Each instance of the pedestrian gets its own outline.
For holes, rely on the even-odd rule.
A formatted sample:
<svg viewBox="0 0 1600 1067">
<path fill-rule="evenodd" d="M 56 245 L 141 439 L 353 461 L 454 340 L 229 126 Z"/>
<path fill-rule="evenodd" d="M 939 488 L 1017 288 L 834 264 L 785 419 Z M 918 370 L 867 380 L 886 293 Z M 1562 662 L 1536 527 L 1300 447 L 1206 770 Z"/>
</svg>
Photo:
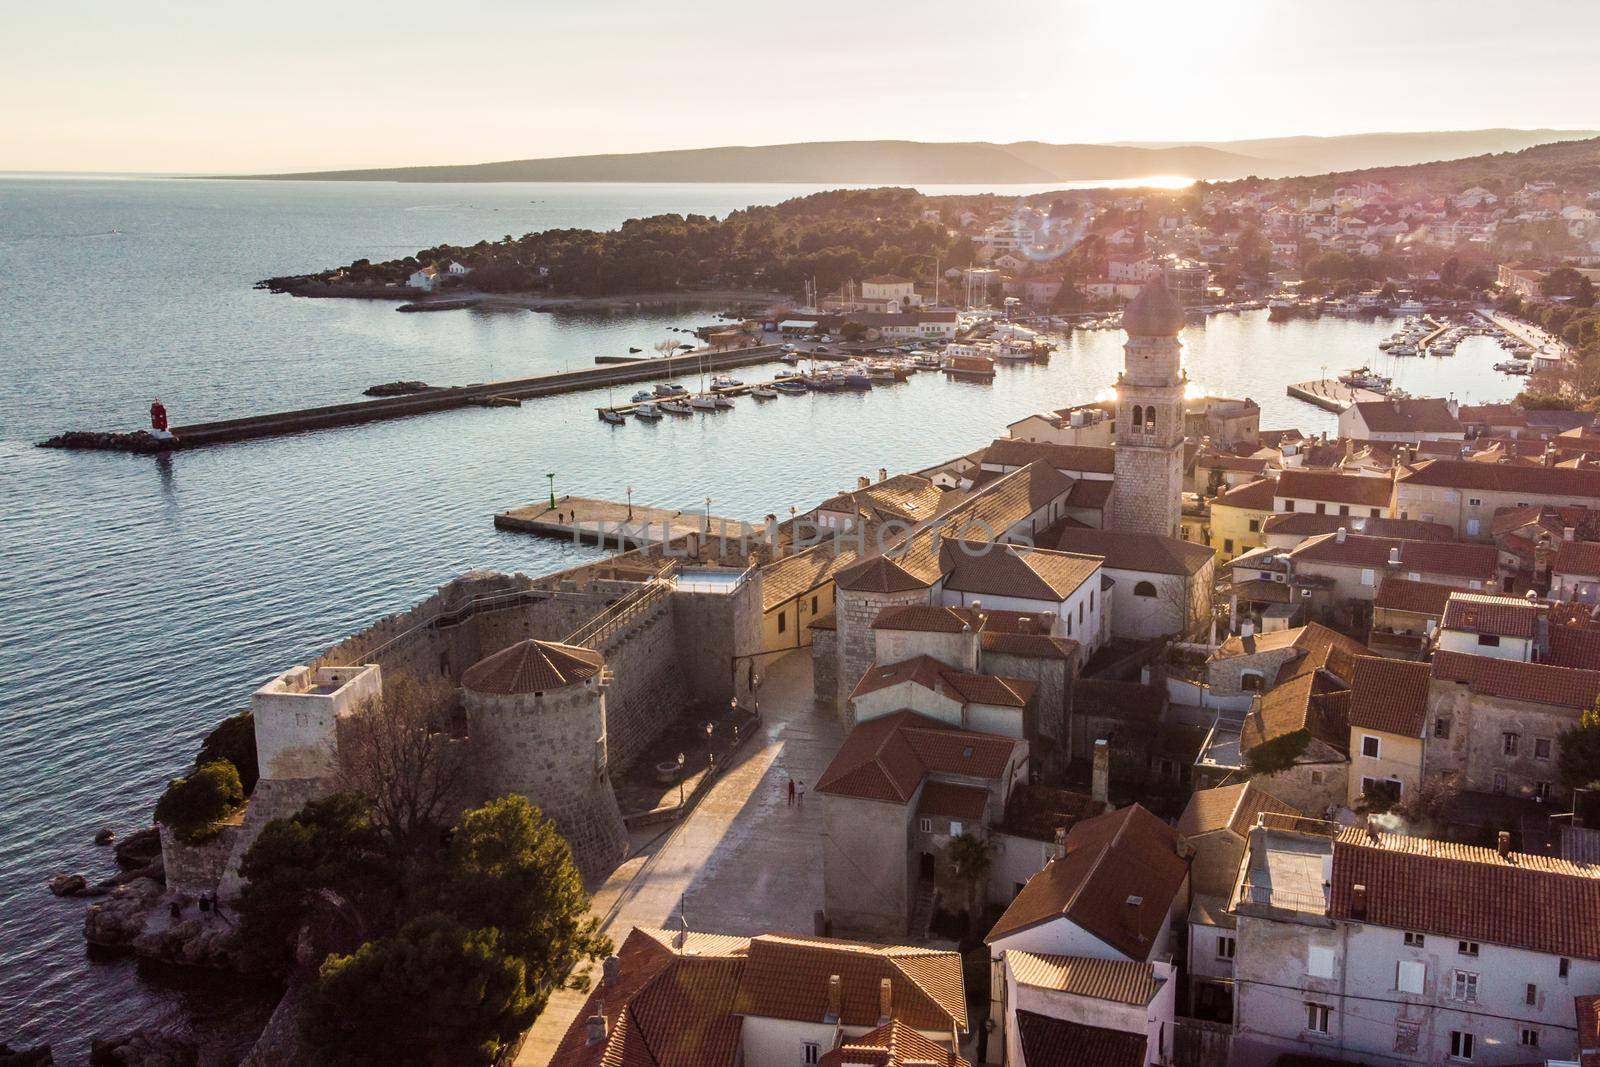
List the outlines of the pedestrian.
<svg viewBox="0 0 1600 1067">
<path fill-rule="evenodd" d="M 798 792 L 798 803 L 802 808 L 805 795 L 805 786 L 802 779 L 798 784 L 797 790 Z"/>
<path fill-rule="evenodd" d="M 794 778 L 788 779 L 788 805 L 792 807 L 796 801 L 796 784 Z"/>
</svg>

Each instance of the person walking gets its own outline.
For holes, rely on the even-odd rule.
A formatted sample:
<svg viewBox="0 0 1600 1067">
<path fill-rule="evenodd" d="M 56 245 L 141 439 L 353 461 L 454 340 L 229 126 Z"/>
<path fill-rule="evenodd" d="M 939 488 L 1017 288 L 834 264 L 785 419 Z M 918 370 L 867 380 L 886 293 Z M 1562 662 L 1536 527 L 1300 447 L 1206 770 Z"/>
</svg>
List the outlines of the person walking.
<svg viewBox="0 0 1600 1067">
<path fill-rule="evenodd" d="M 796 804 L 796 784 L 794 778 L 788 779 L 788 805 L 792 807 Z"/>
<path fill-rule="evenodd" d="M 803 780 L 798 783 L 797 792 L 799 804 L 802 808 L 805 795 L 805 786 Z"/>
</svg>

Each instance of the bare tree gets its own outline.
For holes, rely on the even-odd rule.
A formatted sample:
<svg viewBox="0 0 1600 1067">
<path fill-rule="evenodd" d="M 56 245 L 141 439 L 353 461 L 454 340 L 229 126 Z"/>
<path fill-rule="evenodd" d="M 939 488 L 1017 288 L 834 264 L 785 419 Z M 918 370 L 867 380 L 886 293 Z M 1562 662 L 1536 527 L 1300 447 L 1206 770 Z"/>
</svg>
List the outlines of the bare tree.
<svg viewBox="0 0 1600 1067">
<path fill-rule="evenodd" d="M 663 357 L 671 357 L 676 353 L 678 346 L 678 342 L 674 339 L 667 339 L 657 343 L 652 347 Z"/>
<path fill-rule="evenodd" d="M 365 701 L 339 722 L 338 771 L 341 788 L 371 798 L 376 825 L 398 846 L 408 851 L 443 821 L 447 806 L 464 774 L 464 745 L 451 739 L 447 727 L 454 700 L 453 690 L 440 680 L 421 681 L 409 675 L 398 674 L 385 678 L 382 694 Z"/>
</svg>

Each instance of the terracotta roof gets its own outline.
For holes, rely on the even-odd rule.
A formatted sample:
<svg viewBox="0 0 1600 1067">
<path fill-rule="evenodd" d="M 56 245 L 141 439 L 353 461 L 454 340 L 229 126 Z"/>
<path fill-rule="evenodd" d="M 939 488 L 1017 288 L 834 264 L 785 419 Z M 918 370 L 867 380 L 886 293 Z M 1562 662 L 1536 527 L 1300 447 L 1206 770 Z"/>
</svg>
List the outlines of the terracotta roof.
<svg viewBox="0 0 1600 1067">
<path fill-rule="evenodd" d="M 1374 607 L 1378 608 L 1437 617 L 1442 617 L 1451 593 L 1469 591 L 1452 586 L 1412 580 L 1387 575 L 1381 582 L 1374 600 Z"/>
<path fill-rule="evenodd" d="M 1247 837 L 1259 814 L 1265 812 L 1292 815 L 1302 815 L 1299 810 L 1281 801 L 1252 781 L 1197 790 L 1192 794 L 1177 825 L 1178 833 L 1187 838 L 1227 828 L 1241 838 Z"/>
<path fill-rule="evenodd" d="M 1143 1034 L 1125 1032 L 1087 1025 L 1019 1009 L 1015 1014 L 1019 1042 L 1026 1067 L 1140 1067 L 1145 1063 L 1148 1037 Z"/>
<path fill-rule="evenodd" d="M 982 463 L 998 466 L 1020 467 L 1035 461 L 1046 462 L 1058 471 L 1109 474 L 1114 474 L 1115 448 L 1106 446 L 1071 445 L 1006 438 L 994 440 L 983 452 Z"/>
<path fill-rule="evenodd" d="M 1504 859 L 1493 849 L 1385 833 L 1374 843 L 1363 827 L 1342 830 L 1333 847 L 1330 918 L 1352 920 L 1352 886 L 1365 885 L 1366 923 L 1553 954 L 1600 961 L 1600 924 L 1593 920 L 1600 911 L 1600 868 L 1549 857 L 1512 853 Z"/>
<path fill-rule="evenodd" d="M 916 810 L 918 815 L 937 815 L 969 822 L 978 823 L 983 819 L 987 809 L 989 791 L 983 788 L 939 781 L 928 781 L 923 785 L 922 794 Z"/>
<path fill-rule="evenodd" d="M 1457 592 L 1449 597 L 1441 624 L 1444 629 L 1519 638 L 1533 638 L 1539 611 L 1536 606 L 1521 598 Z"/>
<path fill-rule="evenodd" d="M 1527 415 L 1524 410 L 1514 404 L 1487 404 L 1483 405 L 1461 405 L 1458 409 L 1458 420 L 1465 424 L 1522 427 L 1527 425 Z"/>
<path fill-rule="evenodd" d="M 894 558 L 880 555 L 846 568 L 837 574 L 835 580 L 838 588 L 852 591 L 885 593 L 904 592 L 927 588 L 933 584 L 932 580 L 925 580 L 910 573 Z"/>
<path fill-rule="evenodd" d="M 1015 747 L 1011 738 L 962 730 L 910 711 L 902 711 L 854 726 L 815 787 L 821 793 L 904 804 L 908 803 L 925 777 L 935 772 L 996 781 L 1005 773 Z"/>
<path fill-rule="evenodd" d="M 898 1020 L 854 1038 L 847 1038 L 837 1047 L 823 1054 L 818 1062 L 818 1067 L 971 1067 L 953 1051 L 935 1042 Z"/>
<path fill-rule="evenodd" d="M 1037 688 L 1037 683 L 1026 680 L 960 672 L 927 655 L 921 655 L 895 664 L 874 666 L 864 675 L 851 694 L 853 698 L 906 682 L 911 682 L 935 692 L 948 695 L 960 702 L 1019 708 L 1027 705 Z"/>
<path fill-rule="evenodd" d="M 1600 996 L 1594 995 L 1577 996 L 1574 1004 L 1578 1030 L 1578 1048 L 1580 1055 L 1580 1067 L 1600 1067 Z"/>
<path fill-rule="evenodd" d="M 819 630 L 837 630 L 837 615 L 833 612 L 829 612 L 816 617 L 808 623 L 808 629 Z"/>
<path fill-rule="evenodd" d="M 1101 559 L 1096 556 L 1017 545 L 963 540 L 943 542 L 942 553 L 946 568 L 943 589 L 974 594 L 1060 602 L 1066 599 L 1101 569 Z"/>
<path fill-rule="evenodd" d="M 1289 603 L 1292 599 L 1291 593 L 1286 583 L 1260 579 L 1253 579 L 1242 582 L 1235 581 L 1232 587 L 1234 594 L 1242 601 L 1265 603 Z"/>
<path fill-rule="evenodd" d="M 1143 961 L 1162 948 L 1155 940 L 1188 873 L 1188 863 L 1179 857 L 1177 831 L 1138 804 L 1077 823 L 1068 833 L 1065 857 L 1054 859 L 1028 881 L 985 939 L 990 943 L 1026 928 L 1064 918 L 1129 958 Z"/>
<path fill-rule="evenodd" d="M 1288 552 L 1294 563 L 1317 563 L 1377 569 L 1388 567 L 1391 550 L 1398 549 L 1400 562 L 1395 569 L 1426 574 L 1441 574 L 1485 581 L 1493 580 L 1499 560 L 1495 546 L 1446 542 L 1418 541 L 1351 534 L 1340 541 L 1335 533 L 1309 539 Z"/>
<path fill-rule="evenodd" d="M 1426 663 L 1369 656 L 1357 657 L 1351 684 L 1349 727 L 1377 730 L 1410 738 L 1421 738 L 1425 726 L 1432 673 L 1430 665 Z"/>
<path fill-rule="evenodd" d="M 1037 544 L 1047 548 L 1102 557 L 1105 568 L 1187 576 L 1198 574 L 1217 555 L 1214 549 L 1177 538 L 1145 533 L 1088 528 L 1056 523 L 1037 534 Z"/>
<path fill-rule="evenodd" d="M 887 607 L 881 610 L 871 625 L 873 629 L 881 629 L 946 633 L 958 633 L 979 629 L 979 620 L 971 609 L 917 604 Z"/>
<path fill-rule="evenodd" d="M 1401 471 L 1397 481 L 1402 485 L 1431 486 L 1524 494 L 1533 499 L 1544 497 L 1600 497 L 1600 471 L 1553 467 L 1525 467 L 1454 460 L 1426 460 Z"/>
<path fill-rule="evenodd" d="M 465 671 L 460 682 L 464 688 L 487 694 L 506 695 L 525 694 L 557 689 L 585 681 L 599 674 L 605 665 L 600 653 L 581 647 L 528 639 L 513 645 L 481 660 Z"/>
<path fill-rule="evenodd" d="M 1196 468 L 1203 470 L 1218 470 L 1251 473 L 1259 477 L 1265 473 L 1268 468 L 1268 461 L 1262 458 L 1209 451 L 1197 452 L 1195 459 Z"/>
<path fill-rule="evenodd" d="M 1593 576 L 1600 575 L 1600 543 L 1562 540 L 1559 544 L 1551 566 L 1552 571 L 1557 573 Z"/>
<path fill-rule="evenodd" d="M 960 954 L 954 952 L 772 934 L 752 938 L 733 1011 L 748 1015 L 821 1023 L 828 1013 L 829 976 L 840 975 L 842 988 L 840 1023 L 848 1027 L 877 1025 L 880 1017 L 880 981 L 890 979 L 892 1017 L 918 1030 L 965 1030 L 968 1024 Z"/>
<path fill-rule="evenodd" d="M 1231 635 L 1211 655 L 1211 659 L 1220 660 L 1288 649 L 1296 650 L 1300 655 L 1283 663 L 1275 682 L 1281 682 L 1296 674 L 1325 669 L 1348 682 L 1355 657 L 1367 654 L 1369 650 L 1362 643 L 1318 623 L 1313 622 L 1300 627 L 1249 636 Z"/>
<path fill-rule="evenodd" d="M 1435 653 L 1432 663 L 1432 674 L 1435 681 L 1465 684 L 1475 693 L 1582 710 L 1592 707 L 1600 693 L 1600 671 L 1583 670 L 1440 650 Z"/>
<path fill-rule="evenodd" d="M 980 646 L 986 652 L 999 655 L 1013 655 L 1030 658 L 1074 660 L 1078 657 L 1081 648 L 1080 643 L 1070 638 L 1040 634 L 985 631 L 980 636 Z"/>
<path fill-rule="evenodd" d="M 1407 520 L 1365 516 L 1345 516 L 1298 511 L 1291 513 L 1271 515 L 1262 524 L 1263 533 L 1308 537 L 1335 532 L 1342 527 L 1350 533 L 1415 540 L 1455 541 L 1455 532 L 1448 525 L 1417 520 Z"/>
<path fill-rule="evenodd" d="M 1114 481 L 1108 480 L 1079 479 L 1073 486 L 1066 500 L 1066 507 L 1085 509 L 1104 509 L 1111 497 L 1114 490 Z"/>
<path fill-rule="evenodd" d="M 1053 843 L 1056 829 L 1067 829 L 1086 818 L 1101 814 L 1107 805 L 1087 794 L 1060 788 L 1023 783 L 1013 787 L 1007 803 L 1003 824 L 1005 833 Z"/>
<path fill-rule="evenodd" d="M 1219 492 L 1211 501 L 1213 507 L 1219 506 L 1271 512 L 1274 508 L 1277 481 L 1271 478 L 1262 478 Z"/>
<path fill-rule="evenodd" d="M 1557 666 L 1589 670 L 1600 670 L 1600 628 L 1589 626 L 1559 625 L 1552 623 L 1549 632 L 1549 646 L 1545 662 Z"/>
<path fill-rule="evenodd" d="M 1240 751 L 1248 753 L 1267 741 L 1302 731 L 1343 752 L 1348 746 L 1348 690 L 1339 687 L 1316 672 L 1308 672 L 1280 682 L 1262 696 L 1257 704 L 1246 715 L 1240 732 Z"/>
<path fill-rule="evenodd" d="M 837 574 L 860 561 L 861 554 L 848 545 L 828 540 L 797 553 L 785 556 L 770 563 L 761 569 L 763 610 L 768 611 L 826 584 Z"/>
<path fill-rule="evenodd" d="M 1389 399 L 1357 403 L 1353 406 L 1369 431 L 1391 433 L 1406 432 L 1461 433 L 1462 427 L 1456 416 L 1451 414 L 1446 400 L 1441 398 L 1416 398 L 1401 400 Z"/>
<path fill-rule="evenodd" d="M 897 475 L 863 487 L 838 494 L 818 505 L 818 510 L 859 515 L 873 522 L 885 522 L 893 520 L 915 524 L 933 518 L 946 503 L 946 495 L 928 478 L 909 473 Z"/>
<path fill-rule="evenodd" d="M 1332 502 L 1365 507 L 1388 508 L 1393 486 L 1389 478 L 1342 474 L 1329 472 L 1286 469 L 1279 475 L 1276 496 L 1288 499 Z"/>
<path fill-rule="evenodd" d="M 1165 981 L 1154 974 L 1154 969 L 1149 962 L 1064 955 L 1039 954 L 1017 950 L 1008 950 L 1004 957 L 1018 983 L 1069 994 L 1141 1007 L 1149 1004 Z"/>
</svg>

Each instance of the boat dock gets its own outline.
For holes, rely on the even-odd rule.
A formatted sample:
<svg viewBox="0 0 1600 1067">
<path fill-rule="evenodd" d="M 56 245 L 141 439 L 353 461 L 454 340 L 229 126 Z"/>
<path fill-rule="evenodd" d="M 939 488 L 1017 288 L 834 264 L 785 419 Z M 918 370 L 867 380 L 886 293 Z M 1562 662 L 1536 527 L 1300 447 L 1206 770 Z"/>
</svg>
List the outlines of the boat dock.
<svg viewBox="0 0 1600 1067">
<path fill-rule="evenodd" d="M 1372 390 L 1348 386 L 1331 377 L 1292 384 L 1287 387 L 1288 395 L 1337 414 L 1342 413 L 1355 403 L 1380 401 L 1387 399 L 1385 395 Z"/>
<path fill-rule="evenodd" d="M 676 377 L 776 361 L 782 350 L 778 344 L 736 349 L 693 351 L 670 357 L 640 359 L 542 375 L 459 386 L 433 388 L 405 395 L 172 427 L 176 441 L 169 447 L 184 449 L 347 426 L 473 406 L 513 406 L 521 400 L 626 384 L 660 381 Z M 95 450 L 154 450 L 128 448 L 121 435 L 89 433 L 59 447 Z"/>
<path fill-rule="evenodd" d="M 588 543 L 633 548 L 653 543 L 662 544 L 693 534 L 705 534 L 708 528 L 713 536 L 724 536 L 735 539 L 746 533 L 754 537 L 761 528 L 741 521 L 708 514 L 706 510 L 674 510 L 584 497 L 560 496 L 552 507 L 546 502 L 512 509 L 493 515 L 496 528 Z"/>
</svg>

